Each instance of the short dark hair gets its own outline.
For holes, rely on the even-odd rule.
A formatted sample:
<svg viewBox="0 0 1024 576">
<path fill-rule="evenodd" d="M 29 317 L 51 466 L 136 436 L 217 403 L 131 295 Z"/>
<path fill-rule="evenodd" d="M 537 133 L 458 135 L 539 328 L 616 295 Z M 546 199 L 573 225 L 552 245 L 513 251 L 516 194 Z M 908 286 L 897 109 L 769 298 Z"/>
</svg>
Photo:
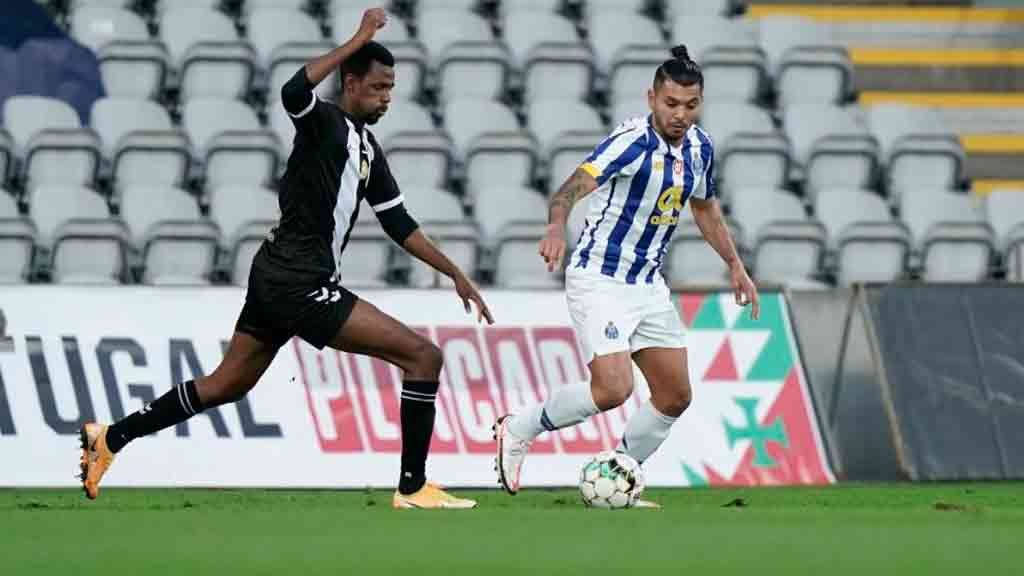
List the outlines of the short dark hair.
<svg viewBox="0 0 1024 576">
<path fill-rule="evenodd" d="M 383 45 L 374 41 L 370 41 L 364 45 L 348 58 L 339 66 L 340 80 L 344 84 L 344 77 L 349 74 L 354 75 L 359 78 L 363 78 L 368 72 L 373 62 L 378 62 L 386 66 L 392 67 L 396 64 L 393 54 Z"/>
<path fill-rule="evenodd" d="M 671 49 L 672 57 L 661 64 L 656 72 L 653 84 L 655 88 L 660 87 L 666 80 L 670 79 L 674 82 L 683 86 L 698 84 L 703 90 L 704 80 L 700 66 L 689 57 L 688 51 L 685 45 L 678 45 Z"/>
</svg>

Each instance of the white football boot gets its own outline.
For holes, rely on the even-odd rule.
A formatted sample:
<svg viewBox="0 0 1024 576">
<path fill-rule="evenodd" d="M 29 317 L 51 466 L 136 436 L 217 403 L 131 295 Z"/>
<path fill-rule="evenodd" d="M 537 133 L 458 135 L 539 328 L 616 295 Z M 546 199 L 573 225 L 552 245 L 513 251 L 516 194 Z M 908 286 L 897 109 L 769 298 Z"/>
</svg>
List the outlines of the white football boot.
<svg viewBox="0 0 1024 576">
<path fill-rule="evenodd" d="M 497 447 L 496 464 L 495 468 L 498 473 L 499 482 L 508 493 L 513 495 L 519 492 L 521 469 L 532 441 L 519 438 L 508 429 L 508 424 L 513 415 L 509 414 L 499 418 L 493 428 Z"/>
</svg>

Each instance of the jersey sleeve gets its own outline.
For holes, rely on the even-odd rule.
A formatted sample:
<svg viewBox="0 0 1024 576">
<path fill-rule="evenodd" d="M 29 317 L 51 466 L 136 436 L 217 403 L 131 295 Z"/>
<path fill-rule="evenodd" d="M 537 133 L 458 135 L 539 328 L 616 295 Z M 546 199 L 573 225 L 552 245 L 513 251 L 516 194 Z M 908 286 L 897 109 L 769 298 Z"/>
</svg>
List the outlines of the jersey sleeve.
<svg viewBox="0 0 1024 576">
<path fill-rule="evenodd" d="M 314 86 L 307 76 L 305 66 L 302 66 L 281 89 L 281 104 L 285 109 L 296 128 L 297 133 L 307 133 L 317 131 L 321 125 L 319 121 L 323 108 L 326 104 L 319 100 L 314 90 Z"/>
<path fill-rule="evenodd" d="M 392 240 L 400 245 L 419 227 L 417 223 L 408 212 L 404 205 L 404 198 L 391 172 L 382 149 L 371 134 L 370 139 L 374 154 L 369 169 L 369 176 L 366 185 L 365 199 L 377 217 L 382 227 Z"/>
<path fill-rule="evenodd" d="M 600 186 L 608 180 L 618 175 L 629 176 L 636 169 L 634 163 L 643 154 L 647 144 L 647 130 L 643 128 L 628 128 L 614 133 L 599 144 L 587 158 L 580 168 L 595 178 Z"/>
<path fill-rule="evenodd" d="M 714 178 L 714 152 L 712 143 L 709 137 L 699 134 L 701 144 L 699 153 L 704 169 L 699 182 L 694 191 L 691 197 L 702 200 L 709 200 L 715 197 L 717 193 Z"/>
</svg>

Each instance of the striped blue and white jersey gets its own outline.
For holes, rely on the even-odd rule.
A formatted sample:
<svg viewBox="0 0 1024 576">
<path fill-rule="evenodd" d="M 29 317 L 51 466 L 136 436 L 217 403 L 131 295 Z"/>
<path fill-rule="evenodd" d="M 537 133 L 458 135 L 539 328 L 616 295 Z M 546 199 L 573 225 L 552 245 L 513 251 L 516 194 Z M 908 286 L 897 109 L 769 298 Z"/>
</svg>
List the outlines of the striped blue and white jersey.
<svg viewBox="0 0 1024 576">
<path fill-rule="evenodd" d="M 632 118 L 622 123 L 590 155 L 580 167 L 597 180 L 599 187 L 585 199 L 586 222 L 571 260 L 571 266 L 617 279 L 629 284 L 662 282 L 661 264 L 684 205 L 689 198 L 710 199 L 714 197 L 713 168 L 714 158 L 712 142 L 707 133 L 696 125 L 691 126 L 679 147 L 672 147 L 655 131 L 648 117 Z"/>
</svg>

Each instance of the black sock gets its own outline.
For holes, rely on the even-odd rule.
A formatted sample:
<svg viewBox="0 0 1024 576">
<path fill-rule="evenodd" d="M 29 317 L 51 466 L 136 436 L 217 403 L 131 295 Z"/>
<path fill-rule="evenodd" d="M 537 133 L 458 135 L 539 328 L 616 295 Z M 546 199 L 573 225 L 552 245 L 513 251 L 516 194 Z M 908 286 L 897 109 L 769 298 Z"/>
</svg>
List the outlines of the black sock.
<svg viewBox="0 0 1024 576">
<path fill-rule="evenodd" d="M 400 493 L 408 495 L 417 492 L 426 483 L 425 467 L 435 420 L 435 401 L 439 383 L 435 381 L 403 381 L 400 412 L 402 436 L 401 474 L 398 488 Z"/>
<path fill-rule="evenodd" d="M 144 406 L 143 409 L 130 415 L 110 426 L 107 431 L 106 439 L 109 449 L 116 453 L 132 440 L 158 431 L 182 422 L 203 411 L 194 381 L 190 380 L 175 387 L 154 401 Z"/>
</svg>

